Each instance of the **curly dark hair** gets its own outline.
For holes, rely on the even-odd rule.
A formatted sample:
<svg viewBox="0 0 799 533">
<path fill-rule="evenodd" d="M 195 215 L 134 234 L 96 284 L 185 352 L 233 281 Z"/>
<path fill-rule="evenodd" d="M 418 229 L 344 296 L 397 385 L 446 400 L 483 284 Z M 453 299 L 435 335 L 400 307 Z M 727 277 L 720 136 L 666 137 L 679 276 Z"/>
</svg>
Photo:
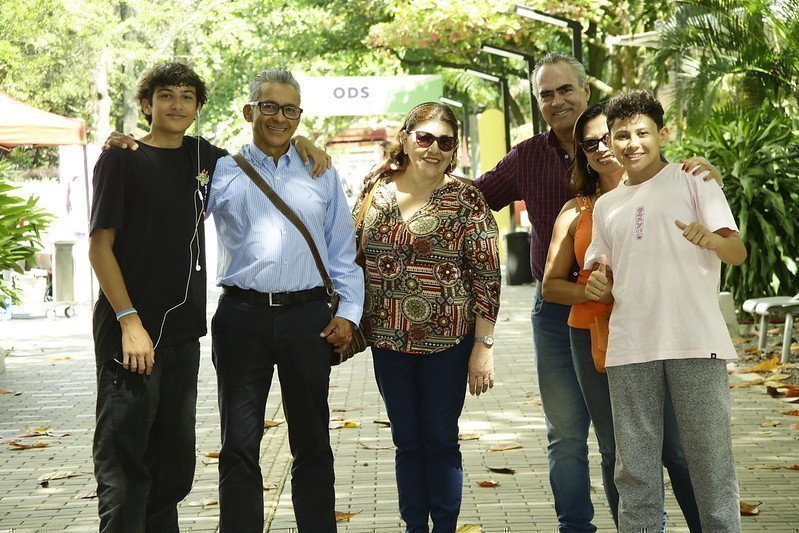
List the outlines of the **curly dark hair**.
<svg viewBox="0 0 799 533">
<path fill-rule="evenodd" d="M 578 118 L 575 123 L 574 130 L 574 138 L 575 160 L 570 181 L 570 186 L 576 195 L 587 196 L 591 196 L 597 192 L 599 185 L 599 174 L 589 165 L 587 157 L 580 146 L 580 143 L 585 139 L 584 132 L 586 124 L 591 120 L 605 114 L 605 103 L 601 102 L 586 109 Z"/>
<path fill-rule="evenodd" d="M 647 116 L 654 121 L 658 129 L 662 129 L 664 125 L 664 111 L 662 106 L 658 100 L 649 91 L 636 89 L 626 91 L 610 99 L 605 107 L 605 112 L 608 122 L 608 127 L 611 128 L 615 121 L 621 119 L 627 119 L 635 116 L 642 115 Z"/>
<path fill-rule="evenodd" d="M 143 76 L 137 85 L 137 103 L 147 99 L 151 104 L 156 87 L 168 85 L 194 87 L 196 96 L 199 105 L 204 105 L 207 101 L 207 92 L 206 85 L 193 69 L 184 64 L 177 62 L 170 62 L 151 67 Z M 151 116 L 145 115 L 148 125 L 153 121 Z"/>
<path fill-rule="evenodd" d="M 403 131 L 409 132 L 413 131 L 416 125 L 420 123 L 432 120 L 439 120 L 445 123 L 451 127 L 453 131 L 453 135 L 457 140 L 459 136 L 458 120 L 450 107 L 437 102 L 427 102 L 418 105 L 409 112 L 401 128 L 397 133 L 396 138 L 391 142 L 386 151 L 388 158 L 387 163 L 396 165 L 399 168 L 405 167 L 408 163 L 408 156 L 404 151 L 400 139 L 400 133 Z M 452 156 L 452 162 L 448 170 L 453 171 L 457 160 L 457 145 Z"/>
</svg>

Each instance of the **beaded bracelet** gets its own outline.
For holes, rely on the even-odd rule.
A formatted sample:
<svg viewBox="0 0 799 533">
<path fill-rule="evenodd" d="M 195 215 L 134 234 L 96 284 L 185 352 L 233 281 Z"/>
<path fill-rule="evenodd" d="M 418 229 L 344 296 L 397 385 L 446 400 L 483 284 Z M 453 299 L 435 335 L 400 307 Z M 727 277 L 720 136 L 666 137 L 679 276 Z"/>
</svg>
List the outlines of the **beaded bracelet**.
<svg viewBox="0 0 799 533">
<path fill-rule="evenodd" d="M 130 307 L 120 311 L 115 315 L 117 320 L 119 321 L 122 317 L 132 314 L 137 313 L 137 311 L 134 307 Z"/>
</svg>

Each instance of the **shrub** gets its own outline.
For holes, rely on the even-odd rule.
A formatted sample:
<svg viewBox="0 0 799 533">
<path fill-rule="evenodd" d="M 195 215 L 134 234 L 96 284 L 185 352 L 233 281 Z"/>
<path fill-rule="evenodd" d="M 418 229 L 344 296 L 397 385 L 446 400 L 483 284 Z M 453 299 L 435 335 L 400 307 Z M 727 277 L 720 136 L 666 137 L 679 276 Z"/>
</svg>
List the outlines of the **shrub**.
<svg viewBox="0 0 799 533">
<path fill-rule="evenodd" d="M 15 188 L 8 183 L 11 166 L 7 161 L 0 160 L 0 271 L 11 270 L 22 273 L 21 263 L 30 258 L 41 249 L 41 232 L 51 221 L 52 217 L 37 206 L 37 197 L 31 197 L 27 200 L 12 194 Z M 19 303 L 17 291 L 4 277 L 0 276 L 0 307 L 5 307 L 9 300 L 14 303 Z"/>
<path fill-rule="evenodd" d="M 744 110 L 728 107 L 713 111 L 705 124 L 685 132 L 681 140 L 669 148 L 669 156 L 674 159 L 694 155 L 704 156 L 718 168 L 725 180 L 725 195 L 737 220 L 743 241 L 749 253 L 749 259 L 740 267 L 724 267 L 722 273 L 722 287 L 733 292 L 737 304 L 748 298 L 777 295 L 793 295 L 799 291 L 797 264 L 799 260 L 799 241 L 796 236 L 799 222 L 799 121 L 783 110 L 767 103 L 756 109 Z"/>
</svg>

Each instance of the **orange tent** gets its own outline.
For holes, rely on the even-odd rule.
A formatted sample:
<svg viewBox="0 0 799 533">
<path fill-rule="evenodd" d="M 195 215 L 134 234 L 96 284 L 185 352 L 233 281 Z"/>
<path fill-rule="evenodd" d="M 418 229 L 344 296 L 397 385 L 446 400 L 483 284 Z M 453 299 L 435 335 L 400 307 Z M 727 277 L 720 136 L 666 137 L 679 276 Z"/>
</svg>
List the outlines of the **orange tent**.
<svg viewBox="0 0 799 533">
<path fill-rule="evenodd" d="M 0 92 L 0 144 L 5 146 L 32 145 L 47 146 L 76 144 L 87 145 L 86 125 L 84 121 L 80 119 L 68 118 L 41 110 L 18 101 Z"/>
</svg>

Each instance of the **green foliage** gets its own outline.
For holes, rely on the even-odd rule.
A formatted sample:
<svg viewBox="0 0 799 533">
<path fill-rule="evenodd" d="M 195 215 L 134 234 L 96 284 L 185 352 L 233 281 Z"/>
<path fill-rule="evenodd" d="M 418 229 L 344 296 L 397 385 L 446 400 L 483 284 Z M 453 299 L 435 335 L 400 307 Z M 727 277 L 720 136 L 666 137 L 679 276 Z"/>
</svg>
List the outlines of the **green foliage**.
<svg viewBox="0 0 799 533">
<path fill-rule="evenodd" d="M 22 272 L 20 263 L 30 258 L 41 249 L 41 231 L 47 227 L 52 217 L 37 206 L 37 200 L 34 196 L 26 200 L 17 196 L 13 195 L 14 187 L 8 184 L 8 178 L 11 171 L 10 164 L 4 161 L 0 161 L 0 271 L 7 270 Z M 15 303 L 19 302 L 17 291 L 0 275 L 0 306 L 5 306 L 8 299 Z"/>
<path fill-rule="evenodd" d="M 673 70 L 677 72 L 676 100 L 680 107 L 679 111 L 689 126 L 701 125 L 714 105 L 735 102 L 749 108 L 757 108 L 764 100 L 783 106 L 790 101 L 796 106 L 796 94 L 799 89 L 799 0 L 692 0 L 678 4 L 675 14 L 663 23 L 660 48 L 653 58 L 652 64 L 662 80 L 667 80 Z"/>
<path fill-rule="evenodd" d="M 697 155 L 708 158 L 719 170 L 725 178 L 725 195 L 738 222 L 742 239 L 749 253 L 747 261 L 740 267 L 724 267 L 722 286 L 733 291 L 737 304 L 748 298 L 777 295 L 792 295 L 799 292 L 799 277 L 796 272 L 799 259 L 799 135 L 799 121 L 782 110 L 767 103 L 756 109 L 742 109 L 730 106 L 712 112 L 704 126 L 686 131 L 680 143 L 670 149 L 671 157 L 676 158 Z"/>
</svg>

